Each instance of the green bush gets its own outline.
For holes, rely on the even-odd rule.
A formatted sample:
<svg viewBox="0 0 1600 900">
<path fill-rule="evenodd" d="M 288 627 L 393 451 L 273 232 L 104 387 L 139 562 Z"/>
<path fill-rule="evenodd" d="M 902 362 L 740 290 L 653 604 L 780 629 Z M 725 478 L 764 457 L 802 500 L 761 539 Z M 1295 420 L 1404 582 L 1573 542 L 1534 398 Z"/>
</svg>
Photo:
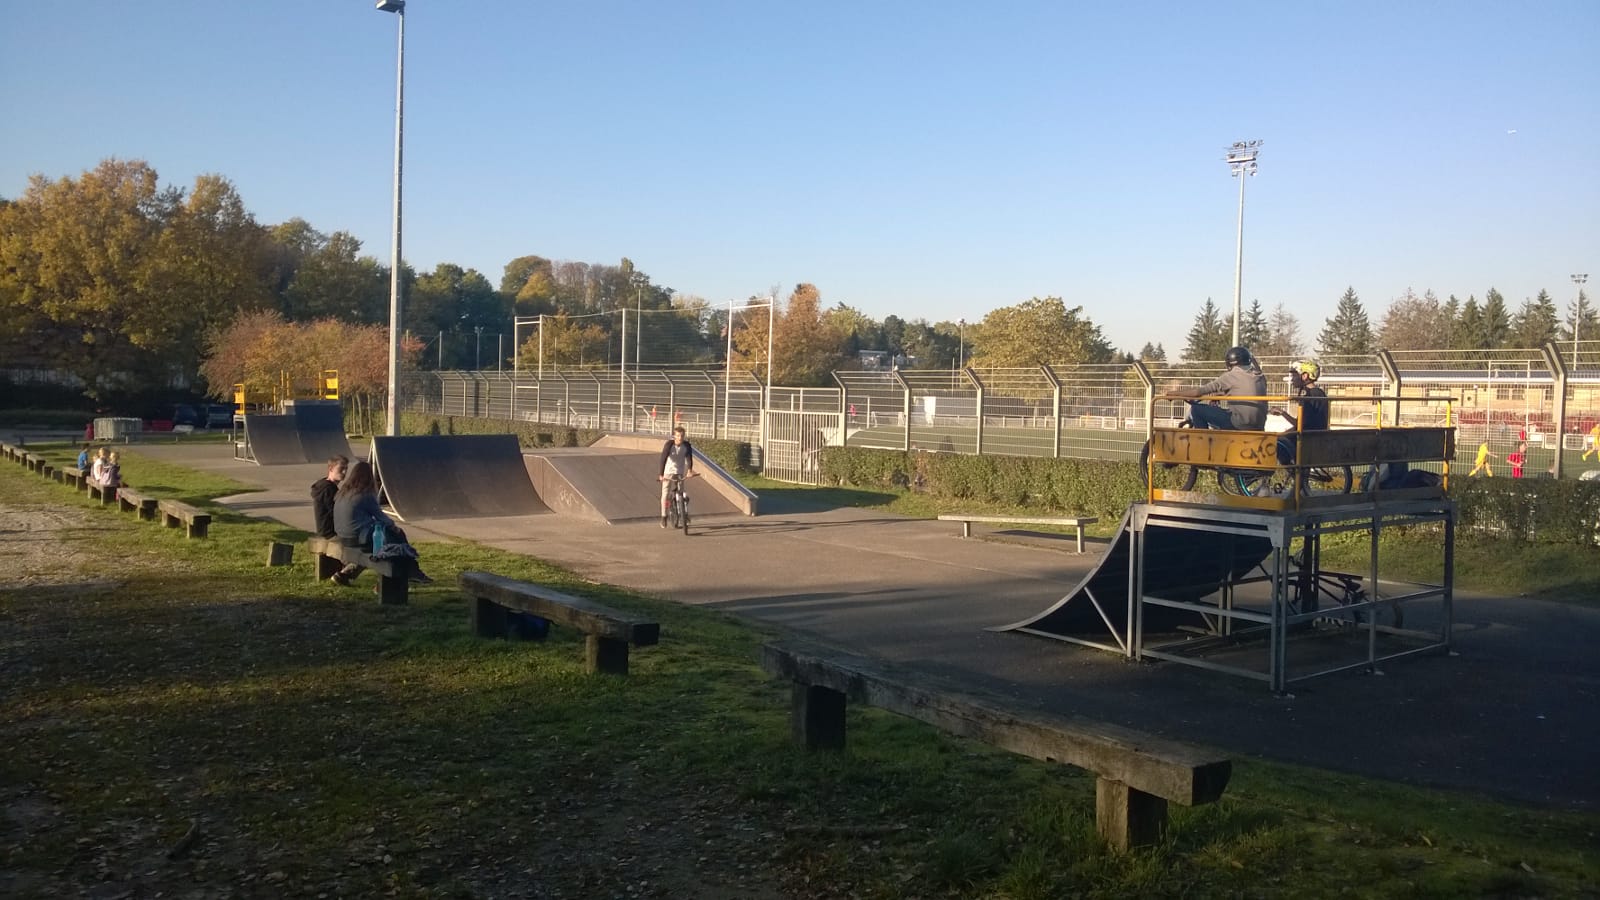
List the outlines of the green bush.
<svg viewBox="0 0 1600 900">
<path fill-rule="evenodd" d="M 908 488 L 942 498 L 1074 514 L 1119 518 L 1130 504 L 1145 495 L 1135 462 L 1119 461 L 971 455 L 915 451 L 910 452 L 847 447 L 829 447 L 822 450 L 821 471 L 825 480 L 836 485 L 868 489 Z"/>
<path fill-rule="evenodd" d="M 1600 482 L 1564 480 L 1492 478 L 1457 478 L 1452 481 L 1450 495 L 1457 503 L 1459 524 L 1462 530 L 1489 534 L 1521 542 L 1595 546 L 1600 540 Z"/>
<path fill-rule="evenodd" d="M 733 473 L 753 473 L 757 470 L 751 460 L 751 445 L 747 442 L 705 438 L 696 438 L 691 441 L 698 452 L 728 472 Z"/>
</svg>

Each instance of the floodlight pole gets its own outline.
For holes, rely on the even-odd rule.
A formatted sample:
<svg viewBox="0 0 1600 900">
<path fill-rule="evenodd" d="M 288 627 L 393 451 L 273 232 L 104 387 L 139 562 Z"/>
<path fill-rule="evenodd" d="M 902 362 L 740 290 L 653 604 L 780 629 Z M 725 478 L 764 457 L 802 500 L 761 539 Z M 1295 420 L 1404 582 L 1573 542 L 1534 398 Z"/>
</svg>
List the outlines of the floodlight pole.
<svg viewBox="0 0 1600 900">
<path fill-rule="evenodd" d="M 1587 273 L 1571 274 L 1572 281 L 1576 284 L 1576 292 L 1573 331 L 1573 370 L 1577 371 L 1579 364 L 1579 344 L 1583 307 L 1583 286 L 1586 282 L 1588 277 Z"/>
<path fill-rule="evenodd" d="M 1236 266 L 1234 288 L 1232 346 L 1239 346 L 1242 292 L 1242 251 L 1245 185 L 1246 177 L 1256 174 L 1259 148 L 1263 142 L 1259 140 L 1235 142 L 1227 151 L 1226 161 L 1230 167 L 1232 177 L 1239 178 L 1239 202 L 1236 247 Z"/>
<path fill-rule="evenodd" d="M 388 393 L 386 405 L 386 435 L 393 436 L 399 434 L 399 358 L 401 319 L 402 189 L 403 135 L 403 81 L 405 0 L 378 0 L 375 7 L 380 11 L 396 13 L 398 22 L 397 75 L 393 207 L 393 235 L 391 261 L 389 356 L 388 371 Z"/>
</svg>

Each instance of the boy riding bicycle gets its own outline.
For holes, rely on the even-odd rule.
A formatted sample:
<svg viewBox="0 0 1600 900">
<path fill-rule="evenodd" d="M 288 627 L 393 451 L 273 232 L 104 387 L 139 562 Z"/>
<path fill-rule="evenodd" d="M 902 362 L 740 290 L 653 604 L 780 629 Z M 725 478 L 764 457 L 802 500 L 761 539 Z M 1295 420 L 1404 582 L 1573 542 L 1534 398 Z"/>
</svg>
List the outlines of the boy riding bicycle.
<svg viewBox="0 0 1600 900">
<path fill-rule="evenodd" d="M 694 449 L 687 439 L 685 428 L 680 425 L 673 428 L 672 439 L 664 444 L 660 457 L 661 505 L 661 528 L 668 528 L 668 515 L 669 495 L 674 477 L 690 478 L 694 476 Z"/>
</svg>

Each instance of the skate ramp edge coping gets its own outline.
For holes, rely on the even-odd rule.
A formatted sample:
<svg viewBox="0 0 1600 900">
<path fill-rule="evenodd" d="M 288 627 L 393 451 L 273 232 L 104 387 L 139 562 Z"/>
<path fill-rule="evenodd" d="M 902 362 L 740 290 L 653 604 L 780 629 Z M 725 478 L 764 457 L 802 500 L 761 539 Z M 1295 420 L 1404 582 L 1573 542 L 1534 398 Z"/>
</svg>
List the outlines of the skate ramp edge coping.
<svg viewBox="0 0 1600 900">
<path fill-rule="evenodd" d="M 701 453 L 696 452 L 696 468 L 705 484 L 727 500 L 740 512 L 748 516 L 759 515 L 758 505 L 759 497 L 739 482 L 716 463 Z M 665 439 L 657 435 L 614 433 L 604 435 L 591 446 L 598 448 L 621 449 L 659 453 Z"/>
</svg>

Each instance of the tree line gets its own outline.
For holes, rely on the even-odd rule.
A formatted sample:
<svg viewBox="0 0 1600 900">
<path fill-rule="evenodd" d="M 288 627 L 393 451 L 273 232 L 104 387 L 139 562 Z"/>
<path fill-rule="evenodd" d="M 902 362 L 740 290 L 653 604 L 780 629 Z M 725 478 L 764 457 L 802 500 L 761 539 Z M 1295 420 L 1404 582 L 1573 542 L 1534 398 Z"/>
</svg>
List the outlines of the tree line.
<svg viewBox="0 0 1600 900">
<path fill-rule="evenodd" d="M 1391 302 L 1375 327 L 1355 289 L 1349 286 L 1338 300 L 1334 314 L 1325 320 L 1315 342 L 1315 352 L 1328 356 L 1367 355 L 1379 350 L 1484 350 L 1539 347 L 1550 341 L 1572 341 L 1575 333 L 1600 338 L 1596 312 L 1582 292 L 1567 304 L 1564 316 L 1546 289 L 1526 300 L 1513 313 L 1499 291 L 1490 287 L 1481 302 L 1472 294 L 1464 302 L 1453 295 L 1441 302 L 1431 289 L 1419 296 L 1410 288 Z M 1281 303 L 1267 316 L 1258 300 L 1241 313 L 1240 343 L 1260 356 L 1296 356 L 1313 351 L 1301 337 L 1299 319 Z M 1190 360 L 1219 360 L 1232 343 L 1232 323 L 1208 297 L 1187 334 L 1183 357 Z M 1139 354 L 1142 359 L 1166 360 L 1164 348 L 1147 344 Z"/>
</svg>

